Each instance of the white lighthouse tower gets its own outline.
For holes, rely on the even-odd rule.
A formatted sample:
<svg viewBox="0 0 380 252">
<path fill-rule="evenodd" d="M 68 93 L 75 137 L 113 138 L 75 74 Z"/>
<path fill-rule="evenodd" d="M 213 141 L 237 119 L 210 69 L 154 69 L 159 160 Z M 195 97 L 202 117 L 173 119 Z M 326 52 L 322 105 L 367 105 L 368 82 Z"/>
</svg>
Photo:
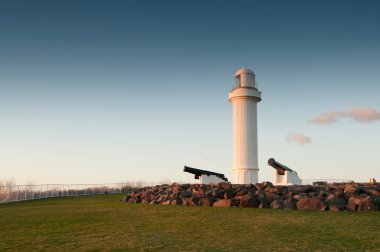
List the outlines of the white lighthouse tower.
<svg viewBox="0 0 380 252">
<path fill-rule="evenodd" d="M 229 93 L 229 101 L 232 102 L 233 108 L 233 184 L 241 184 L 258 183 L 258 151 L 257 128 L 257 103 L 261 101 L 261 92 L 257 90 L 257 85 L 254 72 L 244 67 L 236 72 L 234 76 L 236 79 L 236 85 Z"/>
</svg>

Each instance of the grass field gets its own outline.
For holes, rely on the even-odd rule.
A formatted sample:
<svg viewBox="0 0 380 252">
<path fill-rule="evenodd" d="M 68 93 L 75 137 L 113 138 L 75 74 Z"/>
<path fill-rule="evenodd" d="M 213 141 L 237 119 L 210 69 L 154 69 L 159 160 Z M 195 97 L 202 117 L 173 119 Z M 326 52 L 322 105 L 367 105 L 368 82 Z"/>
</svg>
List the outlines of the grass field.
<svg viewBox="0 0 380 252">
<path fill-rule="evenodd" d="M 380 251 L 380 212 L 360 213 L 309 212 L 278 210 L 179 206 L 145 205 L 119 202 L 123 195 L 102 195 L 98 196 L 59 198 L 6 204 L 0 205 L 0 251 L 81 251 L 85 250 L 98 251 L 102 250 L 121 251 L 182 251 L 186 250 L 197 251 L 311 251 Z"/>
</svg>

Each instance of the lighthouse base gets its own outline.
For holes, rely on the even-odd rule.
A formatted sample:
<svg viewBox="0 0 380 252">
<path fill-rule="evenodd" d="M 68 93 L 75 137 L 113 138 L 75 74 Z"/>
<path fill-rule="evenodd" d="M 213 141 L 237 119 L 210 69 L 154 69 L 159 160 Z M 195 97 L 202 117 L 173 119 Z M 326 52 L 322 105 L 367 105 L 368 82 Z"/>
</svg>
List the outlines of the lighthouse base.
<svg viewBox="0 0 380 252">
<path fill-rule="evenodd" d="M 235 184 L 253 184 L 258 183 L 258 170 L 260 169 L 233 169 L 233 178 L 232 183 Z"/>
</svg>

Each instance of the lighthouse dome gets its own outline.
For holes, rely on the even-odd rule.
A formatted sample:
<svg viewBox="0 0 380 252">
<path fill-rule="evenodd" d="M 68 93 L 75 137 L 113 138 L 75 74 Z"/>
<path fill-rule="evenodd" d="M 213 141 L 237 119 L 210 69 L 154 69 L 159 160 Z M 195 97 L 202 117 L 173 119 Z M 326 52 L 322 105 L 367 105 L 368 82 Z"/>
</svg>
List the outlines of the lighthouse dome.
<svg viewBox="0 0 380 252">
<path fill-rule="evenodd" d="M 255 75 L 253 71 L 244 67 L 240 69 L 234 74 L 235 79 L 236 78 L 244 74 L 248 74 Z"/>
</svg>

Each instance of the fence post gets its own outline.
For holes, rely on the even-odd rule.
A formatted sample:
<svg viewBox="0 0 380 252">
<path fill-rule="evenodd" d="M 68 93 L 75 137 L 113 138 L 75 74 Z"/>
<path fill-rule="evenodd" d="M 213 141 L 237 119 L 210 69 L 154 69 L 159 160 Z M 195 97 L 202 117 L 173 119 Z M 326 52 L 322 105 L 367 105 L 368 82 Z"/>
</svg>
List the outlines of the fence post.
<svg viewBox="0 0 380 252">
<path fill-rule="evenodd" d="M 11 188 L 9 185 L 8 190 L 8 195 L 7 202 L 9 202 L 10 198 L 10 193 L 11 189 L 9 188 Z"/>
<path fill-rule="evenodd" d="M 19 186 L 17 186 L 17 192 L 16 197 L 16 201 L 18 201 L 19 193 Z"/>
</svg>

